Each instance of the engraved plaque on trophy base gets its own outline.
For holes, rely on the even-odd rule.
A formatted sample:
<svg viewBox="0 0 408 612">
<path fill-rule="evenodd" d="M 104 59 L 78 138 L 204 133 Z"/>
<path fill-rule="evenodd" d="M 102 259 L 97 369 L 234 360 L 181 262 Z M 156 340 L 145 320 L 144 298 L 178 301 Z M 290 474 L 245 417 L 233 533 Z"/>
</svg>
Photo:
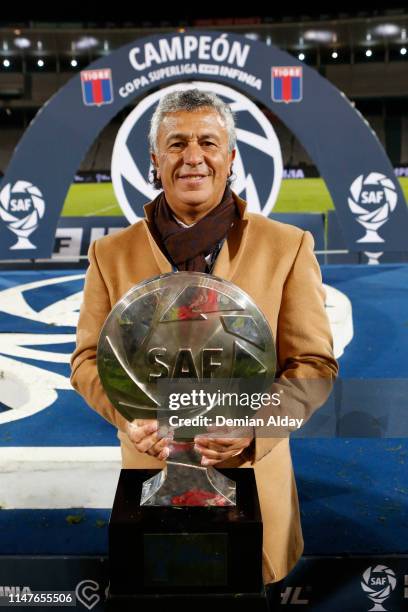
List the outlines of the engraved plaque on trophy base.
<svg viewBox="0 0 408 612">
<path fill-rule="evenodd" d="M 254 472 L 250 468 L 220 469 L 221 473 L 236 482 L 236 505 L 220 507 L 184 506 L 140 506 L 143 483 L 159 471 L 122 469 L 115 498 L 109 525 L 109 567 L 110 581 L 107 611 L 136 610 L 135 605 L 146 605 L 146 610 L 163 610 L 163 605 L 169 604 L 177 605 L 179 610 L 210 611 L 221 610 L 268 610 L 262 578 L 262 524 Z"/>
</svg>

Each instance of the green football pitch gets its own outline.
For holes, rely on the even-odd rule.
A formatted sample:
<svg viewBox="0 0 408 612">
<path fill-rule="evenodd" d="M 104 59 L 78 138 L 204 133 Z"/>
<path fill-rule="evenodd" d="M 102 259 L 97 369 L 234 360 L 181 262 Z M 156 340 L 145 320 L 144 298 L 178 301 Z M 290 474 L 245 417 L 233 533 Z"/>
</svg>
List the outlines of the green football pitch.
<svg viewBox="0 0 408 612">
<path fill-rule="evenodd" d="M 309 178 L 307 179 L 289 179 L 283 180 L 278 198 L 273 212 L 324 212 L 335 208 L 324 181 L 320 178 Z M 122 216 L 123 214 L 119 206 L 111 183 L 91 183 L 89 184 L 73 184 L 69 190 L 63 207 L 62 216 Z M 408 178 L 400 178 L 400 182 L 408 203 Z"/>
</svg>

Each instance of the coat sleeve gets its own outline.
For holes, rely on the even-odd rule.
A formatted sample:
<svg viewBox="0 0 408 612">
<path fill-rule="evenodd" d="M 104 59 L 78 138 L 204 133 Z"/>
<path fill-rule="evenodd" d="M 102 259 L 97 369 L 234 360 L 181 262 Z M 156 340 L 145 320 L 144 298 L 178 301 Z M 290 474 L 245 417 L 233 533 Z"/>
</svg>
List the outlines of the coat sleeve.
<svg viewBox="0 0 408 612">
<path fill-rule="evenodd" d="M 83 300 L 81 305 L 76 337 L 76 347 L 71 357 L 71 374 L 70 381 L 73 387 L 95 411 L 120 430 L 124 431 L 126 420 L 115 408 L 105 393 L 98 374 L 96 362 L 97 347 L 100 331 L 112 307 L 108 290 L 99 267 L 96 253 L 98 241 L 96 240 L 91 244 L 88 252 L 89 264 L 86 274 L 84 287 Z"/>
<path fill-rule="evenodd" d="M 276 347 L 279 372 L 272 392 L 280 392 L 281 404 L 275 409 L 268 407 L 256 414 L 267 422 L 268 416 L 286 416 L 304 419 L 303 424 L 308 420 L 315 410 L 327 400 L 338 372 L 338 365 L 333 353 L 333 341 L 329 323 L 325 308 L 325 295 L 320 268 L 313 251 L 314 241 L 310 232 L 304 232 L 297 252 L 283 288 L 277 328 Z M 260 460 L 284 437 L 290 436 L 290 430 L 264 426 L 256 429 L 252 455 L 252 462 Z"/>
</svg>

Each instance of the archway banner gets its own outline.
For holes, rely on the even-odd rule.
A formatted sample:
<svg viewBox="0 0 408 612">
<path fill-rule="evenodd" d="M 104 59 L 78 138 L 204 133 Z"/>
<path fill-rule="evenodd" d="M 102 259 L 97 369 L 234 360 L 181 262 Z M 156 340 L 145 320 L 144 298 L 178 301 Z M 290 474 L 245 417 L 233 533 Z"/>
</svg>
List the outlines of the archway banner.
<svg viewBox="0 0 408 612">
<path fill-rule="evenodd" d="M 408 251 L 408 215 L 405 199 L 388 157 L 373 130 L 345 96 L 317 72 L 280 49 L 227 32 L 190 30 L 183 33 L 151 36 L 139 39 L 94 62 L 64 85 L 39 111 L 19 142 L 0 186 L 0 259 L 46 258 L 51 256 L 57 223 L 72 180 L 88 150 L 105 126 L 125 107 L 136 104 L 157 90 L 177 83 L 208 82 L 225 86 L 251 101 L 260 103 L 271 110 L 299 140 L 320 172 L 332 197 L 348 248 L 353 251 Z M 267 193 L 262 193 L 262 182 L 267 180 L 264 171 L 261 177 L 252 172 L 252 191 L 246 183 L 246 195 L 251 211 L 251 198 L 257 194 L 259 211 L 268 214 Z M 253 135 L 264 138 L 266 159 L 263 163 L 273 166 L 273 180 L 281 180 L 279 156 L 268 157 L 268 143 L 257 122 L 253 122 Z M 241 155 L 242 167 L 251 163 L 254 147 L 247 141 L 245 155 Z M 147 139 L 138 145 L 147 151 Z M 262 145 L 255 150 L 258 156 Z"/>
</svg>

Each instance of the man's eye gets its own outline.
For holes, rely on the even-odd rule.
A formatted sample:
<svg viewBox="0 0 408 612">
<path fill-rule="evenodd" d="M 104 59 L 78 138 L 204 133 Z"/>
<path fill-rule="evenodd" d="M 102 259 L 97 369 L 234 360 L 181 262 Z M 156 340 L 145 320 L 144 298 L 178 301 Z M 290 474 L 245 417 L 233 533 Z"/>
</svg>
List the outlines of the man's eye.
<svg viewBox="0 0 408 612">
<path fill-rule="evenodd" d="M 171 143 L 171 148 L 179 148 L 183 146 L 183 143 L 181 142 Z"/>
<path fill-rule="evenodd" d="M 214 142 L 210 141 L 205 141 L 202 143 L 206 146 L 216 146 Z"/>
</svg>

